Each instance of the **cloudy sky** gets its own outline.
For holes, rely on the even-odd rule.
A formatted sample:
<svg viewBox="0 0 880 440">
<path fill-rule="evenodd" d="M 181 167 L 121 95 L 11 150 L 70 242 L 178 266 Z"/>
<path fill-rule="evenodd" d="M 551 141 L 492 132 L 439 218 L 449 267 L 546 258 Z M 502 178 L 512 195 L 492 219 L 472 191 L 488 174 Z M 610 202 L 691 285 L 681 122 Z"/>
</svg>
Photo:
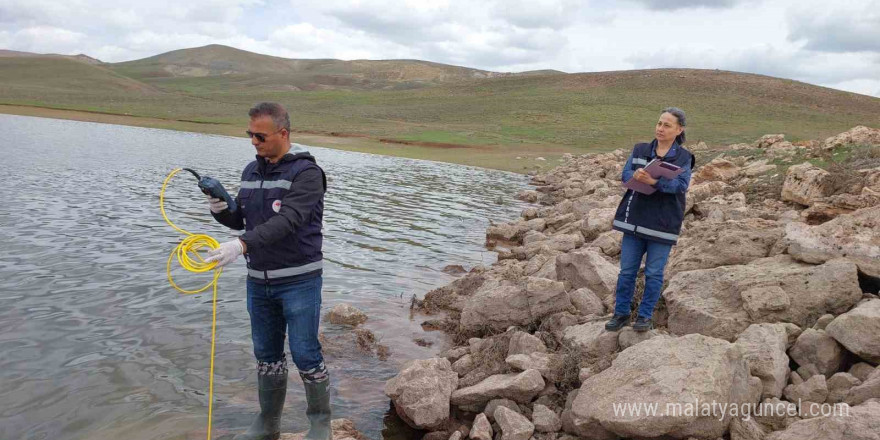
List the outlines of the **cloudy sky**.
<svg viewBox="0 0 880 440">
<path fill-rule="evenodd" d="M 177 49 L 216 43 L 265 54 L 294 58 L 380 59 L 420 59 L 497 71 L 556 69 L 567 73 L 666 67 L 713 68 L 777 76 L 880 97 L 880 0 L 851 0 L 840 2 L 825 0 L 451 0 L 304 0 L 288 1 L 232 0 L 64 0 L 0 0 L 0 48 L 41 53 L 85 54 L 110 62 L 127 61 Z"/>
</svg>

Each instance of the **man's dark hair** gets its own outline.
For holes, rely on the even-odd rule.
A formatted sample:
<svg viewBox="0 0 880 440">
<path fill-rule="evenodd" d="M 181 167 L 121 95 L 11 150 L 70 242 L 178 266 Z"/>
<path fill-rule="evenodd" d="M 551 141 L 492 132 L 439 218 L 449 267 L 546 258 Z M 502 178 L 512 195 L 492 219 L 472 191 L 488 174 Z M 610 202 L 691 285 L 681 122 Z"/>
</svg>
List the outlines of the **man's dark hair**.
<svg viewBox="0 0 880 440">
<path fill-rule="evenodd" d="M 267 116 L 271 118 L 277 129 L 285 128 L 290 132 L 290 120 L 288 112 L 281 104 L 273 102 L 262 102 L 257 104 L 249 110 L 248 115 L 252 118 Z"/>
</svg>

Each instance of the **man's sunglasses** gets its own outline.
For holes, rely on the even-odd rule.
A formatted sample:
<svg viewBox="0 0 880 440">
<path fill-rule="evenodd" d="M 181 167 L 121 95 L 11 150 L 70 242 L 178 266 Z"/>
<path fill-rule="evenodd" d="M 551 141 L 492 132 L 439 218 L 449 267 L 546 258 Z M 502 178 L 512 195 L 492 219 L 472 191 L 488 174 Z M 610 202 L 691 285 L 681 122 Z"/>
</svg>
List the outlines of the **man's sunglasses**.
<svg viewBox="0 0 880 440">
<path fill-rule="evenodd" d="M 249 138 L 255 138 L 261 143 L 265 142 L 267 138 L 268 137 L 280 132 L 285 128 L 282 128 L 270 134 L 258 133 L 252 132 L 248 130 L 246 133 Z"/>
</svg>

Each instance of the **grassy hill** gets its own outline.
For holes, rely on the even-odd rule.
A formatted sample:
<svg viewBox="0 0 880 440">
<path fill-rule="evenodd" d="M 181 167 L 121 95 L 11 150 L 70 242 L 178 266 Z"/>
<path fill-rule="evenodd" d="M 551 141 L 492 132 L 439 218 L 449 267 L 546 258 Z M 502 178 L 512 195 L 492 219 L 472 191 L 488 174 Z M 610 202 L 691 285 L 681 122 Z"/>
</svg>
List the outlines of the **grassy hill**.
<svg viewBox="0 0 880 440">
<path fill-rule="evenodd" d="M 207 87 L 232 83 L 239 87 L 250 88 L 264 88 L 293 91 L 334 88 L 376 89 L 414 88 L 439 83 L 474 78 L 485 78 L 503 75 L 492 72 L 417 60 L 364 60 L 344 61 L 332 59 L 288 59 L 258 54 L 220 45 L 211 45 L 197 48 L 178 50 L 139 60 L 114 64 L 110 68 L 121 74 L 142 80 L 154 82 L 170 89 L 181 88 L 191 90 L 203 82 L 187 80 L 211 77 L 222 78 L 222 81 L 206 82 Z"/>
<path fill-rule="evenodd" d="M 181 50 L 125 63 L 90 64 L 54 57 L 0 56 L 0 104 L 81 110 L 138 117 L 154 126 L 238 135 L 247 123 L 246 111 L 255 101 L 272 100 L 286 104 L 299 135 L 318 145 L 523 171 L 532 166 L 549 167 L 553 164 L 515 159 L 542 156 L 551 159 L 562 154 L 630 147 L 634 142 L 650 139 L 659 110 L 672 104 L 684 108 L 689 115 L 688 140 L 715 144 L 751 141 L 766 133 L 785 133 L 790 140 L 824 138 L 857 125 L 880 126 L 880 99 L 767 76 L 713 70 L 669 69 L 569 74 L 547 71 L 505 74 L 414 60 L 369 61 L 289 60 L 216 45 Z M 22 112 L 7 106 L 0 111 Z"/>
</svg>

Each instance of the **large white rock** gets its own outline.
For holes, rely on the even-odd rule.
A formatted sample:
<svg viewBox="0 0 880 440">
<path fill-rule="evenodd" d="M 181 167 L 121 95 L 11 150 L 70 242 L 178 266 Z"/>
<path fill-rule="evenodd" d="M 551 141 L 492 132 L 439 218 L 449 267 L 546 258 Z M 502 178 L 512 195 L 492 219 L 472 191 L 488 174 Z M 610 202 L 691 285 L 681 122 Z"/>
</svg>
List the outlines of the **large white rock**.
<svg viewBox="0 0 880 440">
<path fill-rule="evenodd" d="M 490 423 L 485 414 L 480 413 L 476 417 L 468 437 L 475 440 L 492 440 L 493 431 Z"/>
<path fill-rule="evenodd" d="M 547 353 L 547 347 L 541 339 L 531 334 L 519 331 L 521 332 L 515 332 L 510 338 L 507 354 L 509 356 L 520 354 L 528 355 L 536 352 Z"/>
<path fill-rule="evenodd" d="M 861 209 L 850 214 L 843 214 L 834 219 L 820 225 L 812 226 L 797 222 L 786 224 L 784 241 L 788 246 L 788 253 L 798 260 L 813 264 L 819 264 L 837 258 L 844 257 L 854 262 L 862 272 L 875 277 L 880 277 L 880 205 L 869 208 Z"/>
<path fill-rule="evenodd" d="M 841 146 L 850 145 L 880 145 L 880 129 L 872 128 L 864 126 L 857 126 L 847 131 L 826 139 L 824 144 L 824 148 L 829 149 Z"/>
<path fill-rule="evenodd" d="M 534 432 L 535 428 L 533 424 L 524 416 L 503 406 L 500 406 L 495 410 L 494 417 L 500 428 L 501 434 L 500 440 L 529 440 Z"/>
<path fill-rule="evenodd" d="M 546 220 L 542 218 L 536 218 L 528 221 L 522 220 L 511 223 L 506 223 L 497 225 L 493 225 L 487 228 L 487 238 L 502 240 L 508 242 L 520 242 L 527 231 L 543 231 L 546 227 Z"/>
<path fill-rule="evenodd" d="M 497 398 L 505 398 L 521 403 L 528 403 L 546 386 L 539 370 L 527 370 L 521 373 L 494 375 L 472 386 L 459 389 L 453 392 L 450 398 L 451 403 L 458 406 L 471 405 L 481 405 Z"/>
<path fill-rule="evenodd" d="M 815 366 L 819 373 L 829 377 L 838 371 L 843 363 L 845 354 L 842 346 L 824 331 L 810 328 L 805 330 L 798 338 L 789 353 L 792 359 L 800 366 L 811 365 Z"/>
<path fill-rule="evenodd" d="M 826 328 L 826 332 L 850 351 L 862 358 L 875 364 L 880 363 L 880 317 L 880 300 L 874 299 L 863 303 L 850 311 L 835 318 Z"/>
<path fill-rule="evenodd" d="M 537 370 L 549 382 L 554 382 L 561 377 L 564 355 L 555 353 L 548 354 L 548 353 L 534 352 L 528 355 L 524 354 L 518 354 L 506 357 L 505 362 L 516 371 Z"/>
<path fill-rule="evenodd" d="M 580 315 L 594 315 L 601 316 L 605 314 L 604 306 L 601 298 L 589 289 L 584 287 L 569 293 L 570 298 L 572 303 L 576 308 Z"/>
<path fill-rule="evenodd" d="M 471 297 L 467 298 L 462 311 L 460 323 L 465 330 L 476 331 L 488 328 L 499 330 L 514 326 L 525 326 L 548 315 L 567 310 L 573 307 L 562 283 L 544 278 L 526 277 L 524 281 L 517 283 L 504 281 L 500 282 L 492 280 L 485 282 Z"/>
<path fill-rule="evenodd" d="M 831 187 L 830 182 L 830 173 L 807 162 L 801 164 L 789 167 L 783 186 L 781 196 L 782 200 L 795 202 L 804 205 L 810 206 L 815 202 L 829 195 Z"/>
<path fill-rule="evenodd" d="M 603 299 L 615 292 L 619 268 L 604 258 L 602 254 L 591 248 L 585 248 L 559 255 L 556 262 L 558 280 L 569 281 L 574 289 L 587 287 Z"/>
<path fill-rule="evenodd" d="M 610 332 L 605 330 L 605 321 L 594 321 L 583 324 L 572 326 L 565 329 L 563 335 L 563 343 L 568 347 L 578 352 L 583 356 L 589 358 L 599 358 L 613 354 L 618 349 L 618 336 L 617 332 Z"/>
<path fill-rule="evenodd" d="M 690 212 L 694 206 L 694 205 L 724 192 L 730 186 L 720 181 L 712 181 L 698 184 L 692 183 L 686 195 L 686 213 Z"/>
<path fill-rule="evenodd" d="M 867 381 L 870 376 L 879 369 L 871 365 L 866 362 L 859 362 L 850 367 L 849 373 L 858 379 L 863 382 Z"/>
<path fill-rule="evenodd" d="M 746 210 L 746 197 L 744 193 L 740 192 L 729 194 L 722 194 L 716 195 L 695 204 L 692 211 L 699 216 L 703 216 L 714 222 L 720 222 L 726 220 L 732 220 L 743 219 L 743 215 L 734 212 L 738 211 Z"/>
<path fill-rule="evenodd" d="M 672 274 L 689 270 L 706 269 L 722 266 L 746 264 L 757 259 L 772 256 L 775 246 L 784 235 L 783 227 L 774 221 L 753 218 L 744 220 L 730 220 L 723 223 L 693 222 L 674 248 L 669 261 L 668 274 Z"/>
<path fill-rule="evenodd" d="M 798 263 L 785 254 L 774 257 L 756 260 L 747 265 L 729 266 L 677 273 L 670 281 L 664 293 L 669 312 L 668 325 L 669 331 L 674 334 L 698 333 L 732 341 L 752 323 L 769 322 L 790 322 L 802 327 L 812 326 L 824 313 L 840 314 L 852 307 L 862 298 L 855 264 L 845 260 L 833 260 L 817 266 Z"/>
<path fill-rule="evenodd" d="M 739 168 L 733 163 L 725 159 L 717 158 L 698 168 L 693 174 L 693 183 L 698 184 L 711 181 L 719 181 L 726 182 L 735 178 L 739 173 Z"/>
<path fill-rule="evenodd" d="M 753 418 L 734 418 L 730 425 L 730 440 L 764 440 L 766 433 L 760 424 Z"/>
<path fill-rule="evenodd" d="M 756 376 L 761 379 L 762 385 L 761 398 L 780 397 L 786 385 L 789 372 L 789 358 L 786 354 L 788 337 L 790 332 L 800 330 L 792 324 L 764 324 L 751 324 L 736 340 L 736 344 L 742 348 L 752 376 Z M 788 325 L 795 328 L 791 330 Z"/>
<path fill-rule="evenodd" d="M 603 233 L 612 229 L 612 223 L 616 213 L 616 208 L 598 208 L 590 211 L 582 223 L 581 233 L 586 241 L 591 241 Z"/>
<path fill-rule="evenodd" d="M 753 147 L 765 149 L 770 147 L 785 140 L 785 134 L 768 134 L 763 136 L 752 144 Z"/>
<path fill-rule="evenodd" d="M 398 375 L 386 382 L 384 393 L 391 399 L 398 414 L 407 424 L 418 429 L 429 429 L 440 428 L 450 417 L 450 397 L 458 385 L 458 375 L 453 370 L 448 360 L 444 358 L 433 358 L 429 359 L 410 361 L 405 365 Z"/>
<path fill-rule="evenodd" d="M 827 399 L 828 393 L 827 383 L 825 378 L 822 374 L 817 374 L 804 381 L 803 383 L 796 385 L 792 384 L 787 386 L 784 391 L 785 396 L 789 401 L 802 403 L 801 409 L 805 407 L 803 404 L 805 402 L 822 403 Z"/>
<path fill-rule="evenodd" d="M 729 414 L 701 415 L 702 404 L 749 404 L 749 371 L 740 347 L 725 341 L 700 335 L 689 335 L 677 338 L 662 336 L 640 343 L 621 352 L 609 368 L 586 379 L 572 405 L 570 426 L 585 428 L 577 434 L 584 436 L 589 428 L 597 426 L 623 437 L 658 437 L 666 435 L 676 438 L 716 439 L 726 432 L 731 419 Z M 642 405 L 641 413 L 621 411 L 621 404 Z M 645 408 L 656 405 L 656 414 L 647 414 Z"/>
<path fill-rule="evenodd" d="M 830 415 L 798 421 L 790 425 L 784 430 L 771 433 L 765 439 L 767 440 L 880 440 L 880 402 L 872 401 L 849 409 L 849 415 Z"/>
<path fill-rule="evenodd" d="M 599 236 L 587 245 L 587 247 L 591 247 L 596 249 L 608 256 L 616 256 L 620 254 L 623 232 L 612 230 L 599 235 Z"/>
<path fill-rule="evenodd" d="M 858 405 L 870 399 L 880 399 L 880 373 L 869 377 L 866 381 L 851 388 L 844 399 L 845 402 L 850 405 Z"/>
<path fill-rule="evenodd" d="M 828 403 L 837 403 L 845 401 L 852 388 L 859 386 L 863 382 L 851 374 L 844 372 L 840 372 L 835 374 L 827 380 L 826 384 L 828 389 L 828 396 L 825 401 Z"/>
<path fill-rule="evenodd" d="M 540 432 L 554 432 L 558 431 L 563 427 L 560 419 L 554 411 L 543 405 L 539 404 L 535 404 L 532 413 L 532 419 L 536 430 Z"/>
<path fill-rule="evenodd" d="M 644 332 L 636 332 L 631 326 L 627 326 L 617 332 L 619 349 L 623 350 L 644 341 L 661 335 L 661 331 L 654 329 Z"/>
</svg>

